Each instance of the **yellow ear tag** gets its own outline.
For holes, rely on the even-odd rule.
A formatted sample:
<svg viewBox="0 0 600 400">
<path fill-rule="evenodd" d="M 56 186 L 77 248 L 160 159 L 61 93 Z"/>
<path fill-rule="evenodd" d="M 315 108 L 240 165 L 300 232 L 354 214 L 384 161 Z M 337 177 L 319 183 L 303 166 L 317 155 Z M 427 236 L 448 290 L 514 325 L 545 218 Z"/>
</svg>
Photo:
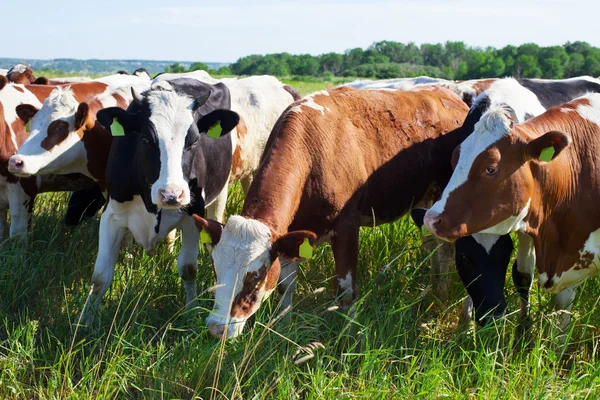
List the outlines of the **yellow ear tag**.
<svg viewBox="0 0 600 400">
<path fill-rule="evenodd" d="M 549 146 L 551 147 L 544 148 L 541 152 L 539 158 L 539 160 L 546 162 L 550 162 L 555 152 L 555 150 L 553 146 Z"/>
<path fill-rule="evenodd" d="M 31 120 L 30 120 L 26 123 L 25 128 L 26 132 L 30 132 L 30 124 Z"/>
<path fill-rule="evenodd" d="M 203 244 L 212 244 L 212 239 L 210 235 L 206 230 L 204 227 L 200 233 L 200 242 Z"/>
<path fill-rule="evenodd" d="M 308 240 L 308 238 L 305 238 L 303 242 L 299 247 L 299 256 L 308 259 L 312 258 L 313 252 L 313 246 L 311 246 Z"/>
<path fill-rule="evenodd" d="M 119 123 L 117 118 L 113 118 L 113 122 L 110 126 L 112 136 L 123 136 L 125 135 L 123 126 Z"/>
<path fill-rule="evenodd" d="M 220 125 L 220 121 L 217 122 L 217 123 L 210 127 L 206 135 L 212 138 L 218 138 L 221 136 L 222 130 L 221 126 Z"/>
</svg>

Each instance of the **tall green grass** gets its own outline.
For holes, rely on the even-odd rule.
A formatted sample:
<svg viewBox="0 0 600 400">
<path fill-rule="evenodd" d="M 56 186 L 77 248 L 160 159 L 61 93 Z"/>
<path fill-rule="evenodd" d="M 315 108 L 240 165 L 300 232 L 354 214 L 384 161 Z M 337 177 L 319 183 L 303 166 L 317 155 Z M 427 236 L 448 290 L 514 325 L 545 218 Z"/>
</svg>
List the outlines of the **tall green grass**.
<svg viewBox="0 0 600 400">
<path fill-rule="evenodd" d="M 175 266 L 175 257 L 163 245 L 153 258 L 134 245 L 122 251 L 112 287 L 104 298 L 104 308 L 92 327 L 74 329 L 73 324 L 85 301 L 96 253 L 98 221 L 93 219 L 74 229 L 66 229 L 61 222 L 66 202 L 65 194 L 44 195 L 38 202 L 29 248 L 8 240 L 0 251 L 0 398 L 48 399 L 67 398 L 336 398 L 597 398 L 600 385 L 598 285 L 594 279 L 585 284 L 575 306 L 575 315 L 564 346 L 560 342 L 547 295 L 533 287 L 532 320 L 528 328 L 520 327 L 514 314 L 485 329 L 463 329 L 457 324 L 464 291 L 453 271 L 450 300 L 443 303 L 432 289 L 437 279 L 431 275 L 428 258 L 419 248 L 419 234 L 406 217 L 393 224 L 361 231 L 361 249 L 359 261 L 359 297 L 354 318 L 336 310 L 331 281 L 335 270 L 329 245 L 320 246 L 313 260 L 301 264 L 294 310 L 281 318 L 276 294 L 261 308 L 242 336 L 226 343 L 209 336 L 203 321 L 212 306 L 211 295 L 205 292 L 214 282 L 212 268 L 205 252 L 201 253 L 198 278 L 200 309 L 183 313 L 184 294 Z M 244 199 L 240 189 L 233 188 L 227 213 L 238 212 Z M 518 300 L 512 283 L 507 284 L 510 310 L 517 310 Z"/>
</svg>

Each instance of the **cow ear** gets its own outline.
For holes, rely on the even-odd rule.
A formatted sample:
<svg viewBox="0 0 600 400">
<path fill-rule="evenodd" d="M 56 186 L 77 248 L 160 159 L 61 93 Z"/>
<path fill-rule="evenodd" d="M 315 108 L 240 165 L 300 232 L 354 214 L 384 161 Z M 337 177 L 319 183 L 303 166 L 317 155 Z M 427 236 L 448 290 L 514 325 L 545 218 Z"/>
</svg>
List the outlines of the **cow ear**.
<svg viewBox="0 0 600 400">
<path fill-rule="evenodd" d="M 211 94 L 210 90 L 207 92 L 193 100 L 189 107 L 192 111 L 196 110 L 207 102 Z"/>
<path fill-rule="evenodd" d="M 565 149 L 572 141 L 568 135 L 562 132 L 556 131 L 550 131 L 526 144 L 526 152 L 528 159 L 533 159 L 546 162 L 549 162 L 557 157 L 563 149 Z"/>
<path fill-rule="evenodd" d="M 206 132 L 209 137 L 217 138 L 229 132 L 235 128 L 239 122 L 240 118 L 236 112 L 224 109 L 217 109 L 201 117 L 197 124 L 199 132 Z"/>
<path fill-rule="evenodd" d="M 83 102 L 79 104 L 79 105 L 75 115 L 75 129 L 79 129 L 80 128 L 87 123 L 89 114 L 89 107 L 87 103 Z"/>
<path fill-rule="evenodd" d="M 49 84 L 49 80 L 47 78 L 43 77 L 38 77 L 33 83 L 33 84 L 42 85 L 47 85 Z"/>
<path fill-rule="evenodd" d="M 312 258 L 312 247 L 316 244 L 317 235 L 311 231 L 301 230 L 299 231 L 293 231 L 285 234 L 276 239 L 272 246 L 271 253 L 271 258 L 274 259 L 280 256 L 293 260 L 298 259 Z M 300 247 L 310 246 L 310 250 L 306 248 L 306 250 Z"/>
<path fill-rule="evenodd" d="M 201 232 L 201 243 L 206 244 L 204 243 L 214 246 L 220 241 L 221 233 L 222 235 L 223 225 L 217 221 L 209 219 L 205 219 L 195 214 L 192 215 L 196 226 L 199 232 Z"/>
<path fill-rule="evenodd" d="M 8 82 L 8 79 L 3 75 L 0 75 L 0 89 L 1 91 Z"/>
<path fill-rule="evenodd" d="M 97 111 L 96 117 L 100 124 L 114 136 L 123 136 L 128 133 L 134 131 L 138 131 L 138 119 L 136 114 L 133 114 L 119 107 L 110 107 Z M 118 128 L 120 124 L 121 128 Z"/>
<path fill-rule="evenodd" d="M 16 107 L 16 109 L 17 115 L 23 120 L 24 124 L 27 124 L 30 120 L 39 110 L 34 106 L 30 104 L 21 104 Z"/>
<path fill-rule="evenodd" d="M 421 208 L 414 208 L 410 210 L 410 214 L 413 221 L 418 227 L 420 230 L 423 226 L 425 213 L 427 212 L 427 209 Z"/>
</svg>

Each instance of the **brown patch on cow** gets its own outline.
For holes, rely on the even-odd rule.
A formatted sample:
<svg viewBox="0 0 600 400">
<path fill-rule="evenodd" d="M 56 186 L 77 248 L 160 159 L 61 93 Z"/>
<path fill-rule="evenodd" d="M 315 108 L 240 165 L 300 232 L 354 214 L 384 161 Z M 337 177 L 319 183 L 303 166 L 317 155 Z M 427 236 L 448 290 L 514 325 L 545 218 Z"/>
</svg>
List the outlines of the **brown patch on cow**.
<svg viewBox="0 0 600 400">
<path fill-rule="evenodd" d="M 1 75 L 0 76 L 0 90 L 1 90 L 5 87 L 8 82 L 7 78 L 5 76 Z"/>
<path fill-rule="evenodd" d="M 113 96 L 115 98 L 118 107 L 125 109 L 127 108 L 129 104 L 120 94 L 114 93 Z"/>
<path fill-rule="evenodd" d="M 476 94 L 475 98 L 476 97 L 483 92 L 489 88 L 497 79 L 483 79 L 475 82 L 472 86 Z"/>
<path fill-rule="evenodd" d="M 32 70 L 28 67 L 26 67 L 24 72 L 19 72 L 15 70 L 11 69 L 7 75 L 7 79 L 11 82 L 18 84 L 30 84 L 34 82 L 36 78 L 33 74 Z"/>
<path fill-rule="evenodd" d="M 236 296 L 232 304 L 230 315 L 234 318 L 247 318 L 253 313 L 259 300 L 258 296 L 261 290 L 265 292 L 271 291 L 276 287 L 281 270 L 280 262 L 276 259 L 268 270 L 264 265 L 257 271 L 248 272 L 245 277 L 242 289 Z"/>
<path fill-rule="evenodd" d="M 103 93 L 109 85 L 103 84 L 105 83 L 94 81 L 89 82 L 85 82 L 70 84 L 71 89 L 73 92 L 75 99 L 79 102 L 81 102 L 89 100 L 89 97 L 92 96 Z"/>
<path fill-rule="evenodd" d="M 24 89 L 18 86 L 14 86 L 14 89 L 22 93 L 24 93 Z"/>
<path fill-rule="evenodd" d="M 98 184 L 102 191 L 106 190 L 106 169 L 107 165 L 113 138 L 111 134 L 97 121 L 92 121 L 93 125 L 90 129 L 88 124 L 85 130 L 81 129 L 82 135 L 81 137 L 87 154 L 87 168 L 91 175 Z"/>
<path fill-rule="evenodd" d="M 233 153 L 232 160 L 232 167 L 231 171 L 232 180 L 236 181 L 240 179 L 244 174 L 244 164 L 243 160 L 241 156 L 242 151 L 240 142 L 242 141 L 247 134 L 247 127 L 244 121 L 240 116 L 240 121 L 236 127 L 237 137 L 236 143 L 237 143 Z"/>
<path fill-rule="evenodd" d="M 578 271 L 579 270 L 588 269 L 593 262 L 595 257 L 594 254 L 588 251 L 587 251 L 582 254 L 581 254 L 579 258 L 575 263 L 573 269 Z"/>
<path fill-rule="evenodd" d="M 8 177 L 8 182 L 13 183 L 17 181 L 16 177 L 8 172 L 8 158 L 14 154 L 17 149 L 15 149 L 11 139 L 11 134 L 9 126 L 5 119 L 4 108 L 0 101 L 0 174 L 3 176 Z"/>
<path fill-rule="evenodd" d="M 41 142 L 41 147 L 48 151 L 61 143 L 68 137 L 69 133 L 69 125 L 66 121 L 62 120 L 55 120 L 48 125 L 47 135 L 45 139 Z"/>
<path fill-rule="evenodd" d="M 39 102 L 43 103 L 45 100 L 56 87 L 60 87 L 57 85 L 26 85 L 25 88 L 30 91 L 33 95 L 35 95 Z"/>
</svg>

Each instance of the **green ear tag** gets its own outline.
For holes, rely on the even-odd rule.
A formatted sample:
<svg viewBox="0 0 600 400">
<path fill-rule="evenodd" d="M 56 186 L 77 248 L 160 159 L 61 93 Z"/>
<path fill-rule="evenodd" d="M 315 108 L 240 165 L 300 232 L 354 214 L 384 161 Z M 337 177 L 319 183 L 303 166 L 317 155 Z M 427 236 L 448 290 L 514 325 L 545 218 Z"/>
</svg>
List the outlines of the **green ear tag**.
<svg viewBox="0 0 600 400">
<path fill-rule="evenodd" d="M 218 138 L 221 136 L 222 130 L 221 126 L 220 125 L 220 121 L 210 127 L 206 135 L 212 138 Z"/>
<path fill-rule="evenodd" d="M 299 256 L 308 259 L 312 258 L 313 252 L 313 248 L 310 244 L 308 240 L 308 238 L 305 238 L 303 242 L 299 247 Z"/>
<path fill-rule="evenodd" d="M 554 147 L 552 146 L 545 148 L 541 151 L 539 158 L 539 160 L 546 162 L 550 162 L 555 152 Z"/>
<path fill-rule="evenodd" d="M 204 227 L 200 233 L 200 242 L 203 244 L 212 244 L 212 239 L 210 235 L 206 230 Z"/>
<path fill-rule="evenodd" d="M 117 118 L 113 118 L 113 122 L 110 126 L 112 136 L 123 136 L 125 135 L 123 126 L 119 123 Z"/>
<path fill-rule="evenodd" d="M 30 124 L 31 120 L 29 120 L 26 124 L 25 128 L 26 132 L 30 132 Z"/>
</svg>

